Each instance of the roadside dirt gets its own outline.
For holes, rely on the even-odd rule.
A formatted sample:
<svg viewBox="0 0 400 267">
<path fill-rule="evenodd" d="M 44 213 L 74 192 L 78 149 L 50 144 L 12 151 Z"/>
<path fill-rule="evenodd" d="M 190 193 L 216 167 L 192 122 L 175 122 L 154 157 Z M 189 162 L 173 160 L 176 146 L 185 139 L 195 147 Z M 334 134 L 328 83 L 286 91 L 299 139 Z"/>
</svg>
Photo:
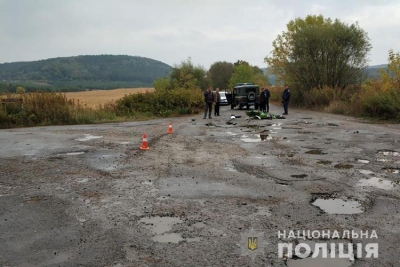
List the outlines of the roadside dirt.
<svg viewBox="0 0 400 267">
<path fill-rule="evenodd" d="M 373 125 L 354 118 L 292 109 L 285 120 L 249 120 L 244 111 L 222 107 L 221 117 L 202 119 L 202 114 L 190 117 L 135 122 L 94 125 L 39 127 L 0 131 L 0 266 L 30 267 L 37 266 L 108 266 L 113 267 L 146 266 L 331 266 L 398 266 L 400 259 L 398 246 L 400 239 L 399 173 L 400 163 L 400 125 Z M 379 244 L 379 258 L 357 258 L 353 260 L 334 259 L 326 263 L 320 259 L 307 259 L 283 258 L 278 256 L 279 232 L 292 230 L 345 231 L 376 231 L 378 238 L 356 240 L 362 243 L 374 242 Z M 249 251 L 246 235 L 253 230 L 261 235 L 258 250 Z M 150 150 L 140 150 L 143 132 L 147 134 Z M 226 125 L 232 114 L 242 116 L 231 121 L 237 124 Z M 281 107 L 272 106 L 272 113 L 281 114 Z M 168 134 L 168 125 L 171 120 L 175 133 Z M 357 242 L 353 238 L 334 241 Z M 298 238 L 290 241 L 296 244 L 303 241 Z"/>
</svg>

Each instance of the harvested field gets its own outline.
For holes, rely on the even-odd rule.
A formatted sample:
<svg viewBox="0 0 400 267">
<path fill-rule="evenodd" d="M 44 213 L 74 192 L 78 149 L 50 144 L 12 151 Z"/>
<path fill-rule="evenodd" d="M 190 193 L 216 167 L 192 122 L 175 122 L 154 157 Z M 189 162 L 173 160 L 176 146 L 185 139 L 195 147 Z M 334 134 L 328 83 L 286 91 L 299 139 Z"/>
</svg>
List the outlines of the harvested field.
<svg viewBox="0 0 400 267">
<path fill-rule="evenodd" d="M 99 106 L 99 105 L 103 105 L 110 101 L 114 101 L 121 98 L 126 95 L 137 93 L 152 92 L 156 89 L 152 88 L 118 88 L 120 89 L 108 90 L 96 90 L 77 92 L 69 92 L 65 94 L 68 99 L 72 99 L 79 100 L 79 102 L 91 108 L 95 108 Z"/>
</svg>

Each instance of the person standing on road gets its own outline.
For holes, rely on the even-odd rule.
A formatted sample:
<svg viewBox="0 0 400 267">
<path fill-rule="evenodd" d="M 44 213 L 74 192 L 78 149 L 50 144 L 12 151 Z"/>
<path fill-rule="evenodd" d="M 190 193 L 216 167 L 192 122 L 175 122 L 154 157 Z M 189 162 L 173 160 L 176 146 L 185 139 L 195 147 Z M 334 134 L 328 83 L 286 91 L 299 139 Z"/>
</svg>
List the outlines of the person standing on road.
<svg viewBox="0 0 400 267">
<path fill-rule="evenodd" d="M 260 100 L 260 110 L 265 113 L 268 113 L 269 111 L 269 105 L 270 91 L 265 87 L 264 89 L 263 87 L 263 92 L 261 93 Z"/>
<path fill-rule="evenodd" d="M 215 107 L 214 112 L 214 116 L 220 116 L 219 112 L 220 108 L 220 103 L 221 97 L 219 92 L 219 88 L 216 88 L 216 90 L 214 96 Z"/>
<path fill-rule="evenodd" d="M 208 87 L 206 91 L 204 92 L 205 102 L 205 110 L 203 119 L 206 119 L 207 117 L 207 111 L 209 115 L 210 120 L 212 118 L 211 115 L 212 110 L 212 106 L 214 102 L 214 95 L 212 91 L 211 92 L 211 87 Z"/>
<path fill-rule="evenodd" d="M 284 111 L 283 115 L 288 115 L 288 107 L 290 99 L 291 93 L 290 88 L 285 83 L 285 89 L 282 94 L 282 100 Z"/>
</svg>

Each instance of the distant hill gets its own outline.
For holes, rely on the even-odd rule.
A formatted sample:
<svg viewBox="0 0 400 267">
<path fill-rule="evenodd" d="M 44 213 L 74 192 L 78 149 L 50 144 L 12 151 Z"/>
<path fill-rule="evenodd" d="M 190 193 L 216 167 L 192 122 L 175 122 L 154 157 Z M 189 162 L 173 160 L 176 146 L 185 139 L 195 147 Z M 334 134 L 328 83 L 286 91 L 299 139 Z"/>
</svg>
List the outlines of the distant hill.
<svg viewBox="0 0 400 267">
<path fill-rule="evenodd" d="M 377 65 L 367 66 L 365 69 L 366 77 L 364 78 L 368 79 L 372 79 L 375 78 L 380 77 L 380 71 L 381 69 L 385 69 L 389 66 L 386 64 L 379 64 L 381 65 Z M 263 71 L 263 73 L 268 75 L 269 83 L 270 81 L 271 85 L 276 85 L 276 79 L 275 75 L 269 74 L 267 74 L 267 68 L 261 68 Z"/>
<path fill-rule="evenodd" d="M 85 55 L 73 57 L 62 57 L 36 61 L 7 63 L 0 64 L 0 82 L 3 83 L 23 86 L 29 89 L 46 89 L 69 91 L 74 91 L 86 89 L 109 89 L 121 87 L 152 87 L 155 80 L 161 77 L 169 76 L 172 67 L 162 62 L 147 58 L 135 56 L 119 55 Z"/>
</svg>

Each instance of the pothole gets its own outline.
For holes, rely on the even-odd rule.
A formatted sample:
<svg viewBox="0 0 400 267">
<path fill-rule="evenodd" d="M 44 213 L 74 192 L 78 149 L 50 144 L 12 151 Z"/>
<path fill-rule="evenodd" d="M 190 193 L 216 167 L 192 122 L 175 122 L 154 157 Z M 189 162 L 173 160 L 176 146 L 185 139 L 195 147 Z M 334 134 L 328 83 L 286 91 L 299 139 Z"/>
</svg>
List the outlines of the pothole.
<svg viewBox="0 0 400 267">
<path fill-rule="evenodd" d="M 257 210 L 258 211 L 254 214 L 257 216 L 263 216 L 270 217 L 272 215 L 268 208 L 262 207 L 258 207 Z"/>
<path fill-rule="evenodd" d="M 328 154 L 321 151 L 323 150 L 319 149 L 313 149 L 311 150 L 310 150 L 304 153 L 308 154 L 317 155 L 321 155 Z"/>
<path fill-rule="evenodd" d="M 340 169 L 350 169 L 354 167 L 353 165 L 349 164 L 338 164 L 334 165 L 335 168 Z"/>
<path fill-rule="evenodd" d="M 83 154 L 86 152 L 80 151 L 78 152 L 71 152 L 64 154 L 67 156 L 74 156 Z"/>
<path fill-rule="evenodd" d="M 370 175 L 375 173 L 369 170 L 359 170 L 360 173 L 366 175 Z"/>
<path fill-rule="evenodd" d="M 363 209 L 361 204 L 357 201 L 353 200 L 344 200 L 339 198 L 319 197 L 321 198 L 316 198 L 312 203 L 312 205 L 316 206 L 326 213 L 331 214 L 356 214 L 363 213 Z"/>
<path fill-rule="evenodd" d="M 274 138 L 272 137 L 268 134 L 260 134 L 260 137 L 261 141 L 270 140 L 272 140 Z"/>
<path fill-rule="evenodd" d="M 329 165 L 332 163 L 331 161 L 327 160 L 321 160 L 317 162 L 318 164 Z"/>
<path fill-rule="evenodd" d="M 260 142 L 261 140 L 261 138 L 259 134 L 254 134 L 256 135 L 242 135 L 240 139 L 244 142 L 248 142 L 246 143 L 253 142 Z"/>
<path fill-rule="evenodd" d="M 291 259 L 287 261 L 287 266 L 290 267 L 343 267 L 349 267 L 353 264 L 349 259 L 337 258 L 326 258 L 319 257 L 315 258 L 295 259 Z"/>
<path fill-rule="evenodd" d="M 225 164 L 224 169 L 231 172 L 238 172 L 235 168 L 233 164 Z"/>
<path fill-rule="evenodd" d="M 306 174 L 300 174 L 298 175 L 291 175 L 291 177 L 296 178 L 305 178 L 309 176 Z"/>
<path fill-rule="evenodd" d="M 391 181 L 375 177 L 371 177 L 373 178 L 366 179 L 362 179 L 358 182 L 358 186 L 362 186 L 375 187 L 379 189 L 389 190 L 394 188 L 396 185 L 396 183 L 392 182 Z"/>
<path fill-rule="evenodd" d="M 175 233 L 169 233 L 171 234 L 167 234 L 157 235 L 152 238 L 153 240 L 153 241 L 161 243 L 178 243 L 183 240 L 181 234 Z"/>
<path fill-rule="evenodd" d="M 297 134 L 311 134 L 314 132 L 308 131 L 297 131 Z"/>
<path fill-rule="evenodd" d="M 399 174 L 400 172 L 400 168 L 385 168 L 387 167 L 383 168 L 384 171 L 390 173 L 395 174 Z"/>
<path fill-rule="evenodd" d="M 357 159 L 357 162 L 367 164 L 371 162 L 369 160 L 361 159 Z"/>
<path fill-rule="evenodd" d="M 103 136 L 96 136 L 89 134 L 84 134 L 84 137 L 76 139 L 76 140 L 81 141 L 87 141 L 95 139 L 103 138 Z"/>
<path fill-rule="evenodd" d="M 174 224 L 183 223 L 183 222 L 180 218 L 174 217 L 165 217 L 155 216 L 157 217 L 143 218 L 138 222 L 145 224 L 144 225 L 144 226 L 152 231 L 152 233 L 157 234 L 157 235 L 162 234 L 171 230 Z"/>
<path fill-rule="evenodd" d="M 380 154 L 383 154 L 385 156 L 400 156 L 400 152 L 395 151 L 391 150 L 378 150 L 379 155 Z"/>
</svg>

